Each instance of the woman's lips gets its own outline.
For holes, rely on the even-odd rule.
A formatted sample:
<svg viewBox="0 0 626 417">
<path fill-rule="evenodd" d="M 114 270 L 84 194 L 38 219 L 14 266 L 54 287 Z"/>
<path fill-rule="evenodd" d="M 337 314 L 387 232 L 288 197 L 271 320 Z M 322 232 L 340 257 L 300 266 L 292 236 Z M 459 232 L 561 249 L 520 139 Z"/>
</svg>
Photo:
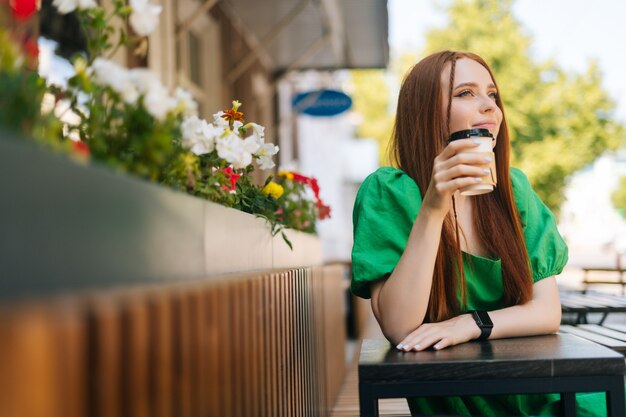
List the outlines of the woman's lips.
<svg viewBox="0 0 626 417">
<path fill-rule="evenodd" d="M 474 125 L 471 127 L 476 128 L 494 129 L 496 126 L 496 124 L 494 123 L 483 123 L 481 124 Z"/>
</svg>

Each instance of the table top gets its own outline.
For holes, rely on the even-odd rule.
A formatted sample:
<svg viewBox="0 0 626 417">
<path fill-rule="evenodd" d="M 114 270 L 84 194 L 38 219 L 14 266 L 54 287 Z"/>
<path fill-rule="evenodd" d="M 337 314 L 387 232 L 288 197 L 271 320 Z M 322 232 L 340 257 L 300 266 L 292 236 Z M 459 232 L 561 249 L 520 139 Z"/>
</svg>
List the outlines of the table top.
<svg viewBox="0 0 626 417">
<path fill-rule="evenodd" d="M 617 295 L 590 291 L 584 294 L 579 291 L 560 291 L 560 299 L 563 312 L 586 313 L 601 312 L 599 313 L 626 312 L 626 297 Z"/>
<path fill-rule="evenodd" d="M 359 379 L 364 382 L 407 381 L 422 381 L 518 377 L 536 378 L 562 376 L 621 375 L 626 371 L 624 356 L 608 348 L 570 334 L 553 334 L 540 336 L 501 339 L 477 342 L 470 342 L 436 351 L 431 349 L 419 352 L 409 352 L 399 351 L 384 339 L 367 339 L 363 341 L 359 363 Z"/>
</svg>

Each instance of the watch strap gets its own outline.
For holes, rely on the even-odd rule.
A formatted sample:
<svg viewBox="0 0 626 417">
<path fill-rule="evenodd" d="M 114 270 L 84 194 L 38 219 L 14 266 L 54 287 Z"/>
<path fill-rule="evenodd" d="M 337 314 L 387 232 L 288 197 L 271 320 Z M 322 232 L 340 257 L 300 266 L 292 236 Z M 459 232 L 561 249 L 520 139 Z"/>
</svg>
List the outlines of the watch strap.
<svg viewBox="0 0 626 417">
<path fill-rule="evenodd" d="M 486 311 L 479 311 L 473 310 L 475 311 L 471 311 L 472 316 L 481 331 L 481 335 L 475 340 L 486 340 L 490 335 L 492 331 L 493 325 L 489 316 Z M 488 322 L 483 322 L 480 316 L 486 317 Z"/>
</svg>

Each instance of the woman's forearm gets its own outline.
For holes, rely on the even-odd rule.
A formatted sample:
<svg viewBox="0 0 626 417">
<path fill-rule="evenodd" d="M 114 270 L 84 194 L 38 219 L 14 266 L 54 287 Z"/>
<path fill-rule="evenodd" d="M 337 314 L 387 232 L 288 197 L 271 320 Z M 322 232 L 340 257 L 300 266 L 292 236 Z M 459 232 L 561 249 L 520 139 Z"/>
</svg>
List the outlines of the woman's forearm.
<svg viewBox="0 0 626 417">
<path fill-rule="evenodd" d="M 561 308 L 555 283 L 554 288 L 550 288 L 547 294 L 541 297 L 534 298 L 526 304 L 513 306 L 490 312 L 489 314 L 494 326 L 490 338 L 501 338 L 527 336 L 553 333 L 558 331 L 561 319 Z M 549 280 L 554 280 L 554 278 L 549 278 Z"/>
<path fill-rule="evenodd" d="M 398 263 L 390 277 L 382 284 L 374 308 L 378 321 L 385 335 L 391 340 L 400 340 L 421 325 L 425 316 L 429 300 L 436 257 L 439 244 L 444 216 L 438 212 L 431 211 L 424 207 L 417 216 L 408 239 L 406 247 Z"/>
<path fill-rule="evenodd" d="M 561 313 L 557 284 L 554 277 L 544 279 L 533 285 L 533 299 L 524 305 L 518 305 L 488 312 L 494 325 L 489 339 L 547 334 L 557 332 L 560 323 Z M 479 338 L 481 332 L 470 314 L 462 314 L 456 317 L 441 322 L 424 324 L 399 341 L 391 340 L 405 350 L 424 350 L 432 346 L 436 349 L 441 349 Z"/>
</svg>

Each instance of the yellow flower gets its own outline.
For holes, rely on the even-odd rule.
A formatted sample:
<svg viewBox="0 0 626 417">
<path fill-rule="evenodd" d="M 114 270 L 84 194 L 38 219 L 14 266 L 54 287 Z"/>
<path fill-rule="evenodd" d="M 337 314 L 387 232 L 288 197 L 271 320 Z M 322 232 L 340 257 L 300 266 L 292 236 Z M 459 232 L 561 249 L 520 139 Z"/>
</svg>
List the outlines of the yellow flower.
<svg viewBox="0 0 626 417">
<path fill-rule="evenodd" d="M 284 177 L 289 180 L 293 180 L 294 178 L 293 174 L 291 172 L 287 171 L 280 171 L 278 174 L 279 176 Z"/>
<path fill-rule="evenodd" d="M 274 197 L 272 198 L 278 199 L 281 197 L 284 191 L 284 188 L 280 185 L 274 182 L 270 182 L 262 189 L 262 193 L 267 196 Z"/>
</svg>

